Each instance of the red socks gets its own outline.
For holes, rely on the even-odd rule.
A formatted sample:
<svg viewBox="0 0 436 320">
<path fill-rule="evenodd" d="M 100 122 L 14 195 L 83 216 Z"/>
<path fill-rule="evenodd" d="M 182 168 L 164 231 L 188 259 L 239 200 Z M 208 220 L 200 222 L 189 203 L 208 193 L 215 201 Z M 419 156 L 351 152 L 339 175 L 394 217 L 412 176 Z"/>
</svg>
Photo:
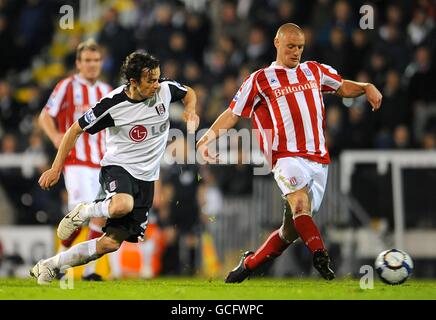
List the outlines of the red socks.
<svg viewBox="0 0 436 320">
<path fill-rule="evenodd" d="M 87 240 L 92 240 L 92 239 L 101 237 L 103 234 L 101 227 L 95 225 L 91 223 L 89 225 L 89 229 L 87 237 Z"/>
<path fill-rule="evenodd" d="M 279 229 L 274 231 L 258 250 L 253 254 L 247 257 L 244 262 L 244 266 L 250 270 L 254 270 L 255 269 L 264 262 L 273 258 L 280 256 L 285 249 L 291 244 L 286 242 L 279 237 Z M 312 218 L 308 215 L 299 215 L 294 220 L 294 225 L 296 230 L 308 248 L 313 254 L 316 250 L 325 249 L 319 231 Z"/>
<path fill-rule="evenodd" d="M 62 245 L 66 248 L 69 248 L 80 233 L 81 232 L 81 228 L 79 228 L 73 232 L 69 238 L 65 240 L 61 240 Z"/>
<path fill-rule="evenodd" d="M 244 263 L 245 267 L 249 269 L 249 270 L 253 270 L 261 264 L 266 261 L 273 258 L 280 256 L 281 254 L 290 244 L 282 240 L 279 235 L 279 229 L 274 231 L 258 250 L 252 255 L 246 258 Z"/>
<path fill-rule="evenodd" d="M 320 233 L 311 216 L 303 214 L 298 216 L 294 219 L 294 224 L 295 228 L 303 241 L 313 254 L 316 250 L 325 249 Z"/>
</svg>

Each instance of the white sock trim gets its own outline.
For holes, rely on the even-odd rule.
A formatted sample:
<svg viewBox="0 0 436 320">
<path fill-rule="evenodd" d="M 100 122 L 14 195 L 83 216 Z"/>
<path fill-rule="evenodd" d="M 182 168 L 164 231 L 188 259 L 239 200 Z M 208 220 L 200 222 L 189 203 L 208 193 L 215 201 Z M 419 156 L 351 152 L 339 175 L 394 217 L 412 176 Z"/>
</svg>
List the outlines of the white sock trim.
<svg viewBox="0 0 436 320">
<path fill-rule="evenodd" d="M 299 217 L 305 215 L 311 217 L 312 217 L 312 214 L 309 212 L 302 212 L 300 213 L 295 213 L 293 216 L 293 220 L 294 220 Z"/>
<path fill-rule="evenodd" d="M 109 211 L 109 205 L 111 200 L 110 198 L 103 201 L 96 202 L 92 202 L 87 204 L 86 203 L 84 207 L 80 212 L 80 216 L 84 219 L 103 217 L 110 218 Z"/>
<path fill-rule="evenodd" d="M 110 197 L 109 199 L 105 199 L 101 204 L 101 211 L 103 216 L 109 218 L 110 218 L 109 207 L 111 199 Z"/>
<path fill-rule="evenodd" d="M 102 233 L 102 227 L 91 222 L 90 222 L 88 226 L 89 226 L 89 229 L 93 231 Z"/>
</svg>

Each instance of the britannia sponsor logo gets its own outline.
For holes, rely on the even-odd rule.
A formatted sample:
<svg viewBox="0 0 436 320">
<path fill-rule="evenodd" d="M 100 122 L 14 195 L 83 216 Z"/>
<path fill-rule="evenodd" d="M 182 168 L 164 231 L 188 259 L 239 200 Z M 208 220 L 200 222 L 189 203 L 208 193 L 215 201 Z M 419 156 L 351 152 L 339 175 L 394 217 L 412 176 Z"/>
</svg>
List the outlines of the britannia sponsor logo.
<svg viewBox="0 0 436 320">
<path fill-rule="evenodd" d="M 278 98 L 282 96 L 284 96 L 291 93 L 300 92 L 305 90 L 318 89 L 318 85 L 316 81 L 308 81 L 308 82 L 301 84 L 294 84 L 276 89 L 274 90 L 274 94 L 276 98 Z"/>
</svg>

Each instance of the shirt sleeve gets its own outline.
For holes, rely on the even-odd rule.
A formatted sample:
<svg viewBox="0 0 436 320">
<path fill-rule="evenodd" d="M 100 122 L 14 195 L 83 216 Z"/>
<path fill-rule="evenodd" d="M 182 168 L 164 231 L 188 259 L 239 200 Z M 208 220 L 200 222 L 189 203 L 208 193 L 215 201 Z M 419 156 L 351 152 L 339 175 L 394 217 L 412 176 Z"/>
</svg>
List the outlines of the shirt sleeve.
<svg viewBox="0 0 436 320">
<path fill-rule="evenodd" d="M 256 73 L 253 73 L 245 80 L 236 94 L 233 99 L 229 106 L 233 113 L 237 115 L 242 117 L 251 118 L 256 105 L 260 100 L 256 83 Z"/>
<path fill-rule="evenodd" d="M 71 81 L 70 77 L 58 82 L 50 96 L 45 107 L 45 108 L 49 114 L 51 116 L 55 118 L 58 114 L 60 111 L 66 96 L 67 90 L 70 83 L 71 85 Z"/>
<path fill-rule="evenodd" d="M 188 89 L 176 81 L 168 79 L 161 79 L 160 82 L 165 82 L 165 84 L 169 86 L 168 87 L 170 94 L 171 98 L 170 103 L 178 101 L 184 98 L 187 93 Z"/>
<path fill-rule="evenodd" d="M 318 64 L 319 69 L 320 67 L 321 73 L 321 91 L 324 92 L 336 92 L 342 84 L 342 78 L 334 68 L 328 65 L 324 64 Z"/>
<path fill-rule="evenodd" d="M 117 104 L 117 96 L 116 94 L 113 98 L 106 97 L 102 99 L 92 108 L 87 111 L 79 118 L 78 122 L 81 128 L 86 132 L 90 134 L 94 134 L 106 128 L 115 126 L 115 123 L 110 112 L 110 108 L 116 104 Z M 121 93 L 117 95 L 123 95 Z"/>
</svg>

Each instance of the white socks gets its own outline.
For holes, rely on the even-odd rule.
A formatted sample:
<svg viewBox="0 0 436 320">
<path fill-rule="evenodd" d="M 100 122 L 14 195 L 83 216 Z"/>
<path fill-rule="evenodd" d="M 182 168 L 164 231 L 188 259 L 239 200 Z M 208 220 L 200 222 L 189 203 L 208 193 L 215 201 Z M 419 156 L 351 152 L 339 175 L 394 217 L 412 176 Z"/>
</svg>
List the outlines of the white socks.
<svg viewBox="0 0 436 320">
<path fill-rule="evenodd" d="M 66 251 L 59 253 L 53 257 L 45 260 L 45 264 L 46 263 L 55 268 L 62 271 L 70 267 L 73 267 L 85 264 L 90 261 L 98 259 L 101 255 L 97 254 L 96 244 L 97 242 L 97 238 L 91 240 L 77 244 Z"/>
<path fill-rule="evenodd" d="M 105 199 L 107 200 L 85 204 L 84 208 L 81 209 L 79 213 L 80 217 L 86 220 L 87 219 L 95 217 L 103 217 L 110 218 L 109 210 L 109 206 L 111 199 Z"/>
</svg>

